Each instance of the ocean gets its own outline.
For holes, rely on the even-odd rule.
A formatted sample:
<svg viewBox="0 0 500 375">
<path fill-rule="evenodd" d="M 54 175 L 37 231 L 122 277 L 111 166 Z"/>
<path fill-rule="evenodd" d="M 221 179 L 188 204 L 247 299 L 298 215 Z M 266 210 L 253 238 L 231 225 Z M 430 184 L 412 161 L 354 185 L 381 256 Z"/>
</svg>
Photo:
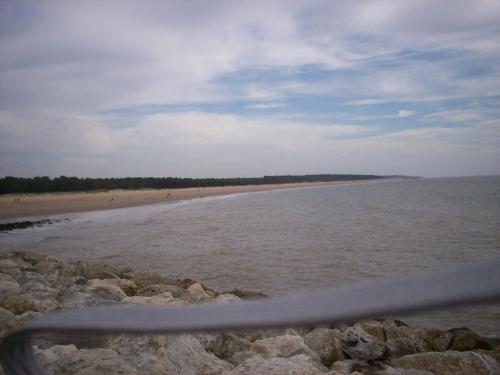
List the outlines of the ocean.
<svg viewBox="0 0 500 375">
<path fill-rule="evenodd" d="M 465 177 L 385 181 L 245 193 L 113 210 L 51 216 L 55 224 L 0 234 L 0 250 L 23 249 L 70 259 L 85 259 L 130 266 L 146 272 L 157 272 L 173 278 L 192 278 L 220 291 L 236 288 L 263 292 L 269 295 L 282 295 L 355 282 L 425 271 L 439 271 L 447 267 L 500 258 L 500 177 Z M 402 317 L 403 321 L 441 328 L 467 326 L 481 333 L 500 337 L 500 305 L 482 305 Z"/>
</svg>

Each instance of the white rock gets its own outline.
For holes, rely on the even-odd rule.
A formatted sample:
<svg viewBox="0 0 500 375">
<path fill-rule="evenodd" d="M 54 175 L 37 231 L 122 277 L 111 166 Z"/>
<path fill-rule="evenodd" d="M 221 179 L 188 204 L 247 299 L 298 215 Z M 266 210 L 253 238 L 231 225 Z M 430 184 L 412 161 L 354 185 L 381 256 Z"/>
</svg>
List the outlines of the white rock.
<svg viewBox="0 0 500 375">
<path fill-rule="evenodd" d="M 300 354 L 304 354 L 315 359 L 319 360 L 319 356 L 306 345 L 301 336 L 287 335 L 283 335 L 279 336 L 273 337 L 255 341 L 250 347 L 251 352 L 266 354 L 273 357 L 291 357 Z"/>
<path fill-rule="evenodd" d="M 500 374 L 500 366 L 492 357 L 472 352 L 445 351 L 447 352 L 433 352 L 414 354 L 404 356 L 393 361 L 396 366 L 408 369 L 415 369 L 428 371 L 441 375 L 496 375 Z"/>
<path fill-rule="evenodd" d="M 328 369 L 322 365 L 314 361 L 308 356 L 302 354 L 287 358 L 264 358 L 259 356 L 255 356 L 247 360 L 231 371 L 224 374 L 225 375 L 289 375 L 293 374 L 302 375 L 323 375 Z"/>
</svg>

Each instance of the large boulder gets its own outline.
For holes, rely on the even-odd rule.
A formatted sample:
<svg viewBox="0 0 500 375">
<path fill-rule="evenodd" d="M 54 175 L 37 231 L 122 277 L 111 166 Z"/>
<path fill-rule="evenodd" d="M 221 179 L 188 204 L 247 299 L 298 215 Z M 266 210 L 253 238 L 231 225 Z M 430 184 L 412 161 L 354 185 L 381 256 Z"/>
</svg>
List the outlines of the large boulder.
<svg viewBox="0 0 500 375">
<path fill-rule="evenodd" d="M 223 375 L 294 375 L 322 375 L 329 370 L 328 369 L 304 354 L 298 355 L 286 358 L 264 358 L 260 356 L 253 356 L 232 370 Z"/>
<path fill-rule="evenodd" d="M 386 343 L 388 348 L 389 356 L 395 358 L 405 355 L 419 353 L 429 351 L 433 349 L 427 339 L 427 331 L 421 327 L 411 327 L 399 321 L 391 320 L 387 320 L 383 322 L 386 336 Z"/>
<path fill-rule="evenodd" d="M 94 375 L 98 374 L 103 375 L 138 375 L 137 371 L 131 366 L 126 363 L 125 360 L 112 350 L 108 349 L 95 349 L 87 350 L 85 349 L 79 350 L 73 345 L 63 346 L 57 345 L 47 349 L 37 351 L 37 356 L 40 363 L 50 374 L 57 375 Z"/>
<path fill-rule="evenodd" d="M 109 279 L 90 279 L 88 285 L 88 289 L 93 292 L 97 294 L 104 299 L 108 300 L 119 301 L 123 300 L 127 296 L 123 290 L 118 286 L 117 287 L 116 283 Z"/>
<path fill-rule="evenodd" d="M 462 351 L 466 351 L 476 349 L 481 349 L 488 350 L 492 349 L 491 345 L 489 344 L 487 340 L 481 337 L 475 332 L 467 328 L 458 328 L 449 330 L 448 333 L 452 338 L 451 343 L 449 346 L 449 350 Z"/>
<path fill-rule="evenodd" d="M 216 356 L 220 358 L 225 359 L 232 357 L 236 353 L 246 351 L 250 348 L 251 344 L 249 341 L 233 333 L 222 333 L 217 335 L 214 340 L 210 343 L 209 350 L 213 352 Z"/>
<path fill-rule="evenodd" d="M 354 327 L 359 328 L 379 341 L 383 342 L 386 341 L 386 337 L 384 325 L 382 322 L 373 320 L 363 320 L 354 325 Z"/>
<path fill-rule="evenodd" d="M 500 374 L 500 367 L 496 361 L 491 357 L 473 352 L 445 351 L 447 352 L 431 352 L 407 355 L 397 359 L 393 360 L 393 364 L 399 367 L 409 369 L 415 369 L 428 371 L 440 375 L 496 375 Z"/>
<path fill-rule="evenodd" d="M 318 328 L 304 335 L 304 343 L 311 349 L 318 354 L 323 364 L 328 365 L 335 361 L 344 359 L 344 356 L 342 350 L 342 345 L 338 337 L 341 333 L 338 329 Z"/>
<path fill-rule="evenodd" d="M 342 343 L 343 350 L 350 358 L 360 360 L 362 361 L 377 360 L 385 358 L 386 354 L 386 347 L 384 343 L 380 342 L 370 335 L 366 334 L 363 330 L 354 327 L 350 327 L 339 335 L 339 338 Z"/>
<path fill-rule="evenodd" d="M 289 357 L 301 354 L 306 355 L 319 361 L 319 355 L 317 354 L 306 345 L 302 337 L 293 335 L 282 335 L 259 340 L 252 343 L 249 350 L 253 352 L 267 355 L 273 357 Z"/>
<path fill-rule="evenodd" d="M 190 375 L 200 375 L 207 374 L 216 375 L 224 373 L 232 369 L 232 365 L 218 358 L 212 354 L 207 353 L 201 344 L 195 337 L 187 335 L 177 335 L 169 341 L 165 353 L 167 374 Z"/>
</svg>

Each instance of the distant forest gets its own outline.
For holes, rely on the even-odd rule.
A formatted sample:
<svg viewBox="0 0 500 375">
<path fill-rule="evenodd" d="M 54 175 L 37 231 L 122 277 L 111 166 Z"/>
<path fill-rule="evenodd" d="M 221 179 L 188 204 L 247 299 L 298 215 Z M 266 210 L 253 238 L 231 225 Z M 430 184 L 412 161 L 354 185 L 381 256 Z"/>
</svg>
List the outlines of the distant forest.
<svg viewBox="0 0 500 375">
<path fill-rule="evenodd" d="M 250 178 L 184 178 L 168 177 L 164 178 L 144 177 L 112 178 L 83 178 L 62 176 L 53 179 L 49 177 L 20 178 L 8 176 L 0 179 L 0 194 L 17 193 L 34 193 L 57 192 L 88 191 L 120 189 L 170 189 L 192 187 L 211 187 L 252 185 L 307 182 L 326 182 L 356 180 L 371 180 L 397 176 L 358 175 L 338 174 L 316 174 L 314 175 L 297 175 L 269 176 Z"/>
</svg>

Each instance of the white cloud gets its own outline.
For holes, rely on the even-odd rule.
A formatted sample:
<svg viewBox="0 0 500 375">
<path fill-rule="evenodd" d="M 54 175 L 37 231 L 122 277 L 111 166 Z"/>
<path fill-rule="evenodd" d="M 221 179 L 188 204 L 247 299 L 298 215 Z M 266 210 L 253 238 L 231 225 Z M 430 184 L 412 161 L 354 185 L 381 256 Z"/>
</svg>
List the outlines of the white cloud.
<svg viewBox="0 0 500 375">
<path fill-rule="evenodd" d="M 402 109 L 398 111 L 398 116 L 402 118 L 413 116 L 417 113 L 415 112 L 417 111 L 413 110 Z"/>
<path fill-rule="evenodd" d="M 476 112 L 443 110 L 425 118 L 436 123 L 435 128 L 383 136 L 373 136 L 374 128 L 334 124 L 327 126 L 308 121 L 281 121 L 263 116 L 248 118 L 233 115 L 192 112 L 136 116 L 127 116 L 127 108 L 155 105 L 188 105 L 249 100 L 248 108 L 259 110 L 285 107 L 291 97 L 313 101 L 316 95 L 336 96 L 346 103 L 374 106 L 390 102 L 405 103 L 398 112 L 375 117 L 351 115 L 354 120 L 381 118 L 403 119 L 423 112 L 414 103 L 431 103 L 444 100 L 494 97 L 500 95 L 500 51 L 498 47 L 500 2 L 484 0 L 472 4 L 468 1 L 360 1 L 310 2 L 304 1 L 174 2 L 156 1 L 123 1 L 117 2 L 2 2 L 0 6 L 0 141 L 0 174 L 159 175 L 229 175 L 326 171 L 425 174 L 447 174 L 454 159 L 464 175 L 483 170 L 499 171 L 492 163 L 499 160 L 490 141 L 498 134 L 484 123 L 493 117 Z M 474 123 L 470 130 L 446 130 L 438 125 L 453 122 Z M 123 116 L 103 116 L 98 113 L 122 107 Z M 465 68 L 482 73 L 471 76 Z"/>
<path fill-rule="evenodd" d="M 283 102 L 270 102 L 266 103 L 260 103 L 250 104 L 245 107 L 245 108 L 252 109 L 264 110 L 269 109 L 283 108 L 287 106 L 287 104 Z"/>
</svg>

